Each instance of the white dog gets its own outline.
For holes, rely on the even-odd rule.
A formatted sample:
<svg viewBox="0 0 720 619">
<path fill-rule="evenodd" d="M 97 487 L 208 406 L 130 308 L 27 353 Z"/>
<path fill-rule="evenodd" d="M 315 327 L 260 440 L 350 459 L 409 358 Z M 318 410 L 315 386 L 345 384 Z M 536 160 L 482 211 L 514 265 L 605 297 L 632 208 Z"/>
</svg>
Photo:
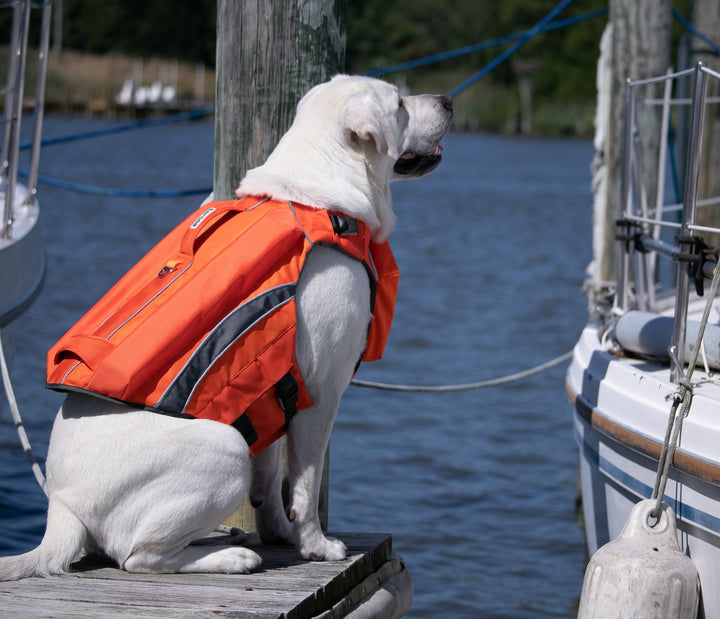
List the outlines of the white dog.
<svg viewBox="0 0 720 619">
<path fill-rule="evenodd" d="M 267 543 L 294 543 L 304 559 L 339 560 L 347 556 L 343 542 L 324 536 L 318 520 L 317 505 L 324 455 L 339 402 L 365 345 L 370 314 L 370 290 L 367 272 L 361 263 L 328 248 L 316 247 L 309 256 L 297 290 L 297 359 L 314 406 L 294 416 L 288 429 L 288 460 L 291 502 L 286 513 L 282 505 L 277 447 L 272 445 L 251 461 L 242 435 L 231 426 L 207 420 L 178 418 L 131 408 L 86 395 L 72 394 L 65 399 L 53 427 L 47 458 L 48 519 L 46 532 L 40 546 L 24 555 L 0 558 L 0 580 L 62 573 L 83 552 L 103 553 L 128 572 L 247 572 L 260 566 L 260 556 L 244 547 L 191 545 L 192 541 L 207 535 L 237 508 L 249 484 L 260 538 Z M 248 172 L 237 190 L 241 195 L 263 195 L 341 212 L 368 224 L 376 241 L 383 241 L 395 225 L 388 184 L 393 180 L 423 176 L 440 164 L 439 143 L 452 121 L 452 99 L 440 95 L 400 96 L 396 87 L 372 78 L 339 76 L 310 90 L 298 105 L 296 119 L 265 164 Z"/>
</svg>

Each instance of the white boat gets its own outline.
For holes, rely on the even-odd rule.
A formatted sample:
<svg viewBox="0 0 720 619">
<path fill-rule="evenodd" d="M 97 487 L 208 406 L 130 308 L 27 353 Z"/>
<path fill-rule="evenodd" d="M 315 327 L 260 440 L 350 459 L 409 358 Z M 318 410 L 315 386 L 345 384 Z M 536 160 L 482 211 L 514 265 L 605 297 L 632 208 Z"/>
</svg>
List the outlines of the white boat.
<svg viewBox="0 0 720 619">
<path fill-rule="evenodd" d="M 37 200 L 27 200 L 28 193 L 26 187 L 17 184 L 15 188 L 17 198 L 12 205 L 11 213 L 12 225 L 8 226 L 7 234 L 0 237 L 0 328 L 9 324 L 23 313 L 32 303 L 39 293 L 44 278 L 45 262 L 42 241 L 38 224 L 39 210 Z M 0 185 L 0 200 L 4 202 L 6 194 L 4 188 Z"/>
<path fill-rule="evenodd" d="M 1 92 L 4 98 L 4 115 L 0 177 L 0 293 L 0 329 L 4 328 L 28 308 L 39 293 L 45 272 L 45 261 L 38 223 L 39 208 L 36 196 L 46 71 L 50 24 L 51 2 L 47 1 L 42 4 L 42 22 L 38 55 L 38 65 L 29 171 L 27 185 L 19 184 L 20 134 L 24 101 L 25 69 L 27 53 L 30 14 L 32 7 L 30 0 L 23 0 L 9 5 L 13 12 L 10 50 L 5 87 Z"/>
<path fill-rule="evenodd" d="M 703 148 L 703 128 L 718 112 L 718 99 L 707 97 L 708 84 L 720 84 L 720 75 L 701 64 L 694 69 L 650 80 L 628 82 L 625 115 L 625 142 L 621 189 L 623 214 L 619 223 L 618 278 L 607 299 L 599 299 L 576 345 L 565 383 L 573 406 L 574 434 L 579 450 L 579 472 L 587 546 L 590 554 L 618 536 L 634 504 L 659 495 L 676 513 L 679 546 L 691 558 L 699 573 L 704 617 L 720 617 L 720 311 L 720 299 L 708 306 L 712 291 L 710 280 L 718 260 L 717 254 L 697 239 L 720 248 L 720 199 L 698 199 L 698 178 L 710 153 Z M 642 123 L 638 122 L 638 109 L 644 105 L 658 105 L 666 112 L 681 105 L 689 106 L 691 117 L 682 203 L 653 209 L 647 205 L 647 174 L 643 174 Z M 673 101 L 669 87 L 665 99 L 647 100 L 640 96 L 640 88 L 649 83 L 676 85 L 683 79 L 692 82 L 692 97 Z M 666 480 L 658 471 L 664 445 L 669 445 L 668 458 L 671 464 Z M 694 354 L 698 332 L 705 310 L 709 310 L 702 346 Z M 666 182 L 665 165 L 660 164 L 656 189 Z M 676 403 L 684 390 L 687 386 L 689 410 Z M 668 431 L 669 426 L 679 434 L 675 452 Z M 669 420 L 673 409 L 677 414 L 672 425 Z"/>
</svg>

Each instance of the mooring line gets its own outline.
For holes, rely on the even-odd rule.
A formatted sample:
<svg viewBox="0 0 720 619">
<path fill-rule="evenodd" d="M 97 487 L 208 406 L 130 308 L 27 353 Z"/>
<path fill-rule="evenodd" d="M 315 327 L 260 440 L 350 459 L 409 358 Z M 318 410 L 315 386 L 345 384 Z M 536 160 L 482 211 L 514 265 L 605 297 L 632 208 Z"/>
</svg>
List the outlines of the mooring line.
<svg viewBox="0 0 720 619">
<path fill-rule="evenodd" d="M 390 384 L 354 379 L 350 384 L 359 387 L 372 388 L 381 390 L 401 392 L 438 393 L 457 392 L 497 386 L 520 380 L 555 366 L 571 358 L 573 354 L 572 350 L 556 358 L 527 370 L 499 378 L 476 382 L 454 385 L 438 385 L 434 386 Z"/>
</svg>

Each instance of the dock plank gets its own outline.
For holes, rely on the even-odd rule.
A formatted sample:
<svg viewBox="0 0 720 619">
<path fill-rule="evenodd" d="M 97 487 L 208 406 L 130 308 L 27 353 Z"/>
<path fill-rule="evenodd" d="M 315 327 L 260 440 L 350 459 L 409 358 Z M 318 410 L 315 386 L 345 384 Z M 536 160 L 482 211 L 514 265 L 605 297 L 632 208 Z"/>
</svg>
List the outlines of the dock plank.
<svg viewBox="0 0 720 619">
<path fill-rule="evenodd" d="M 336 535 L 348 545 L 348 559 L 335 562 L 309 562 L 302 559 L 294 548 L 264 546 L 253 536 L 245 543 L 264 558 L 261 571 L 246 575 L 206 574 L 129 574 L 97 558 L 87 558 L 73 566 L 73 571 L 63 576 L 0 583 L 0 609 L 9 616 L 42 618 L 51 617 L 85 617 L 130 616 L 142 618 L 208 617 L 214 616 L 261 619 L 302 619 L 319 616 L 340 618 L 355 602 L 359 591 L 368 596 L 405 567 L 399 559 L 393 556 L 391 535 L 350 533 Z"/>
</svg>

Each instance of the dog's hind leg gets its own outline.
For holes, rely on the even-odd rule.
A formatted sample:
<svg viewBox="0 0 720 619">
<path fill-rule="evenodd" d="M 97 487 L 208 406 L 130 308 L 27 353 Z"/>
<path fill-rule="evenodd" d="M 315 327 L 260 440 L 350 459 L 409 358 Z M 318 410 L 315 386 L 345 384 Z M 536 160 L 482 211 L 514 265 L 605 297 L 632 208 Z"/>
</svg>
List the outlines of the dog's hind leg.
<svg viewBox="0 0 720 619">
<path fill-rule="evenodd" d="M 246 573 L 260 566 L 261 559 L 254 551 L 238 546 L 192 545 L 193 541 L 203 538 L 232 513 L 242 498 L 250 466 L 247 460 L 232 458 L 226 460 L 217 448 L 214 464 L 211 459 L 195 458 L 184 462 L 186 476 L 169 473 L 160 476 L 149 485 L 158 487 L 160 494 L 153 488 L 137 488 L 130 502 L 133 508 L 124 510 L 122 519 L 128 519 L 134 524 L 127 533 L 130 543 L 124 544 L 124 539 L 117 539 L 113 553 L 124 570 L 131 572 L 150 573 L 199 572 L 224 573 Z M 200 471 L 204 467 L 209 467 L 207 477 Z M 123 525 L 118 521 L 116 529 Z"/>
<path fill-rule="evenodd" d="M 46 532 L 39 546 L 31 551 L 18 556 L 0 558 L 0 581 L 13 580 L 37 576 L 41 577 L 60 574 L 66 572 L 71 562 L 78 557 L 85 545 L 87 538 L 87 532 L 81 521 L 60 501 L 51 497 L 49 502 Z"/>
<path fill-rule="evenodd" d="M 253 550 L 239 546 L 219 547 L 190 545 L 180 549 L 159 551 L 151 546 L 137 548 L 131 556 L 127 558 L 121 567 L 129 572 L 138 573 L 248 573 L 258 568 L 261 563 L 261 558 Z"/>
<path fill-rule="evenodd" d="M 293 544 L 293 528 L 287 518 L 282 499 L 282 470 L 280 458 L 281 448 L 281 443 L 277 441 L 252 458 L 252 479 L 250 491 L 250 501 L 255 510 L 256 528 L 261 539 L 265 544 L 280 545 Z"/>
<path fill-rule="evenodd" d="M 261 565 L 261 558 L 252 550 L 239 546 L 192 545 L 193 541 L 203 538 L 234 511 L 243 496 L 250 467 L 247 459 L 225 459 L 218 448 L 214 454 L 215 460 L 198 458 L 185 461 L 185 477 L 170 473 L 160 476 L 152 485 L 157 485 L 160 493 L 139 487 L 132 499 L 133 509 L 125 511 L 124 518 L 128 518 L 135 524 L 128 533 L 130 540 L 120 555 L 119 549 L 114 552 L 122 568 L 129 572 L 150 573 L 200 572 L 211 573 L 247 573 Z M 209 466 L 208 476 L 203 475 L 201 469 Z"/>
</svg>

